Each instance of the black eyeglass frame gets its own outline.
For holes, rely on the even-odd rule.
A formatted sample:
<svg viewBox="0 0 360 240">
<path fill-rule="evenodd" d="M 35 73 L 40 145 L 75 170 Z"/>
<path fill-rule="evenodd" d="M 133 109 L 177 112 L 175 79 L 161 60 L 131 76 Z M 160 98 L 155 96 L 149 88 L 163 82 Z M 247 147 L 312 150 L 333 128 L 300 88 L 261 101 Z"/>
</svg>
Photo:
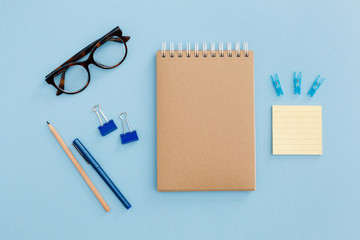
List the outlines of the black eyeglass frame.
<svg viewBox="0 0 360 240">
<path fill-rule="evenodd" d="M 90 44 L 65 62 L 49 74 L 47 75 L 45 80 L 49 84 L 53 86 L 58 90 L 56 95 L 59 95 L 63 93 L 68 94 L 76 94 L 81 92 L 89 85 L 90 81 L 90 76 L 89 65 L 93 64 L 103 69 L 111 69 L 116 67 L 120 65 L 125 59 L 128 51 L 126 43 L 130 38 L 129 36 L 123 36 L 121 30 L 118 26 L 102 37 L 95 41 Z M 113 66 L 106 66 L 96 62 L 94 59 L 94 53 L 96 50 L 98 48 L 107 41 L 117 41 L 115 42 L 123 43 L 125 48 L 125 52 L 124 56 L 121 61 L 117 64 Z M 81 89 L 75 92 L 69 92 L 64 90 L 65 82 L 65 74 L 68 69 L 72 66 L 77 66 L 75 65 L 80 65 L 85 68 L 88 74 L 88 79 L 86 85 Z M 60 82 L 58 87 L 55 83 L 55 77 L 59 75 L 61 73 L 61 77 Z M 82 61 L 78 61 L 78 60 L 89 54 L 89 56 L 86 60 Z M 119 38 L 113 38 L 117 36 Z"/>
</svg>

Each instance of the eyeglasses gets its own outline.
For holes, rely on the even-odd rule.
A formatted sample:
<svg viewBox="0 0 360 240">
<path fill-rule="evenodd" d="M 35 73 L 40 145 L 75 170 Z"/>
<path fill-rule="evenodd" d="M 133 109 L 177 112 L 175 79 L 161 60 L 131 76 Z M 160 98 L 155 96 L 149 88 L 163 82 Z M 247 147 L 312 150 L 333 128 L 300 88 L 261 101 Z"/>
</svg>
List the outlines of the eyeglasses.
<svg viewBox="0 0 360 240">
<path fill-rule="evenodd" d="M 92 64 L 103 69 L 111 69 L 120 65 L 125 59 L 127 55 L 127 47 L 126 42 L 131 38 L 128 36 L 123 36 L 119 27 L 117 27 L 102 37 L 92 43 L 83 49 L 68 60 L 49 74 L 46 77 L 46 82 L 54 87 L 58 90 L 56 95 L 59 95 L 63 93 L 68 94 L 75 94 L 84 90 L 90 84 L 90 76 L 89 65 Z M 88 54 L 89 55 L 87 59 L 82 61 L 78 61 Z M 65 77 L 66 79 L 66 85 L 65 82 Z"/>
</svg>

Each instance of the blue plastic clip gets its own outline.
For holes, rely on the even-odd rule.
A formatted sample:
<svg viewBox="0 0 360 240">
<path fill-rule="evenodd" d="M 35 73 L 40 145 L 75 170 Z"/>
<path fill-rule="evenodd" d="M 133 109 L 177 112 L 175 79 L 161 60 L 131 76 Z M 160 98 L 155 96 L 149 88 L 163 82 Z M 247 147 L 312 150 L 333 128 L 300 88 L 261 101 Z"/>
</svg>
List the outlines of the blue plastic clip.
<svg viewBox="0 0 360 240">
<path fill-rule="evenodd" d="M 100 126 L 98 128 L 102 136 L 105 136 L 110 133 L 117 129 L 117 127 L 112 119 L 108 120 L 105 116 L 101 110 L 101 105 L 95 105 L 92 109 L 97 115 L 98 118 L 100 122 Z M 104 125 L 99 114 L 100 111 L 100 113 L 105 120 L 106 120 L 106 124 L 105 122 Z M 97 106 L 99 111 L 99 112 L 95 110 Z"/>
<path fill-rule="evenodd" d="M 313 96 L 316 92 L 322 83 L 325 79 L 326 78 L 320 78 L 320 74 L 316 79 L 309 91 L 308 94 L 308 96 L 309 94 L 312 98 Z"/>
<path fill-rule="evenodd" d="M 297 94 L 301 94 L 301 80 L 302 74 L 300 71 L 297 77 L 296 74 L 296 72 L 294 72 L 294 93 Z"/>
<path fill-rule="evenodd" d="M 119 118 L 122 120 L 123 130 L 123 134 L 120 135 L 122 144 L 125 144 L 136 141 L 139 139 L 137 133 L 135 129 L 134 132 L 131 128 L 127 118 L 128 116 L 129 115 L 125 112 L 123 112 L 119 114 Z M 126 123 L 129 130 L 129 132 L 126 132 L 125 126 L 125 122 L 126 120 Z M 124 120 L 124 118 L 120 115 L 125 114 L 125 115 L 125 121 Z"/>
<path fill-rule="evenodd" d="M 281 86 L 277 73 L 275 75 L 275 80 L 272 75 L 271 77 L 272 81 L 275 89 L 278 96 L 283 95 L 285 94 L 283 92 Z"/>
</svg>

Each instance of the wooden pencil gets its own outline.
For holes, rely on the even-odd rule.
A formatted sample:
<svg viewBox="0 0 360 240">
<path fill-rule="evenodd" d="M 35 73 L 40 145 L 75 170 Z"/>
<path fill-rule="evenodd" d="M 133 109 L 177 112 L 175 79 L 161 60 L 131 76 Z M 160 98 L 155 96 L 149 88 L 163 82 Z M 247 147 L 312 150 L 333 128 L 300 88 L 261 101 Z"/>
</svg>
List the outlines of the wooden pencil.
<svg viewBox="0 0 360 240">
<path fill-rule="evenodd" d="M 60 145 L 72 162 L 89 187 L 96 197 L 105 210 L 107 212 L 111 210 L 92 182 L 72 153 L 65 143 L 56 130 L 48 121 L 47 123 L 49 128 L 51 132 L 54 136 Z"/>
</svg>

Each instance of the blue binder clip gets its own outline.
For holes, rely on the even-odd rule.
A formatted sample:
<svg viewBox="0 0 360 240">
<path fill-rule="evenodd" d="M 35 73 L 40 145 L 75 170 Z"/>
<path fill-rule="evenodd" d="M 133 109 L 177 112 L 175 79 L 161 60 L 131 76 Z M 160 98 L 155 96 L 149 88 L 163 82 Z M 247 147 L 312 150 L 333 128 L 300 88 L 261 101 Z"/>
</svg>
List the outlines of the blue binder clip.
<svg viewBox="0 0 360 240">
<path fill-rule="evenodd" d="M 95 105 L 92 109 L 97 115 L 98 118 L 100 122 L 100 126 L 98 128 L 102 136 L 105 136 L 110 133 L 117 129 L 117 127 L 112 119 L 108 120 L 105 116 L 101 110 L 101 105 Z M 99 114 L 99 112 L 106 121 L 107 122 L 103 124 L 103 123 Z M 96 107 L 98 107 L 98 111 L 96 111 Z"/>
<path fill-rule="evenodd" d="M 119 114 L 119 118 L 122 120 L 123 130 L 123 134 L 120 135 L 122 144 L 125 144 L 136 141 L 138 140 L 138 136 L 136 130 L 133 131 L 131 128 L 127 118 L 128 116 L 129 115 L 125 112 L 123 112 Z M 125 126 L 125 122 L 126 120 L 126 123 L 129 130 L 129 132 L 126 132 Z M 124 119 L 121 115 L 125 114 L 123 115 L 125 115 L 125 121 L 124 121 Z"/>
<path fill-rule="evenodd" d="M 301 94 L 301 80 L 302 74 L 300 71 L 299 73 L 296 77 L 296 72 L 294 72 L 294 94 Z"/>
<path fill-rule="evenodd" d="M 320 78 L 320 74 L 316 79 L 309 91 L 308 94 L 308 96 L 309 94 L 312 98 L 313 96 L 316 92 L 322 83 L 325 79 L 326 78 Z"/>
<path fill-rule="evenodd" d="M 275 89 L 278 96 L 283 95 L 284 95 L 284 94 L 281 87 L 279 79 L 277 73 L 275 75 L 275 80 L 272 75 L 271 77 L 272 81 Z"/>
</svg>

